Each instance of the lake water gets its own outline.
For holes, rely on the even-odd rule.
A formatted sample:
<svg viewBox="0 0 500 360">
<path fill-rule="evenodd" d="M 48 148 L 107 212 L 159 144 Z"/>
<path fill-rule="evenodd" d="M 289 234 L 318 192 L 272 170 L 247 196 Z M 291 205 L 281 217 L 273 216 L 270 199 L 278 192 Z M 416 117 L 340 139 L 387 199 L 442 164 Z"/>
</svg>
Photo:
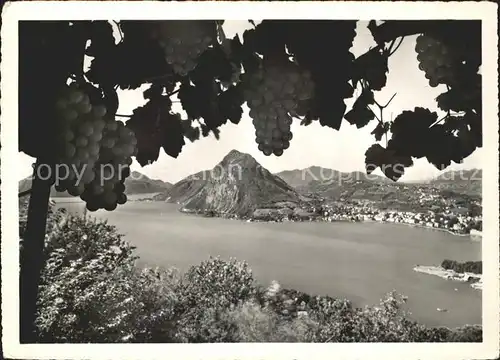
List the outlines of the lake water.
<svg viewBox="0 0 500 360">
<path fill-rule="evenodd" d="M 361 223 L 247 223 L 243 221 L 201 217 L 183 214 L 177 211 L 177 206 L 160 202 L 135 202 L 131 201 L 112 212 L 100 211 L 91 214 L 99 218 L 106 218 L 124 234 L 127 241 L 136 246 L 141 264 L 162 267 L 174 266 L 182 270 L 206 260 L 211 255 L 225 258 L 234 257 L 248 262 L 256 278 L 260 283 L 267 284 L 272 280 L 276 280 L 285 287 L 293 288 L 313 294 L 322 294 L 349 299 L 359 306 L 376 304 L 388 292 L 393 289 L 409 297 L 407 307 L 415 319 L 428 325 L 458 326 L 481 323 L 481 291 L 474 290 L 468 284 L 450 281 L 413 271 L 414 265 L 436 265 L 446 258 L 460 261 L 481 260 L 481 244 L 466 237 L 455 236 L 444 232 L 393 224 Z M 59 203 L 71 211 L 80 212 L 83 207 L 82 202 Z M 438 312 L 436 308 L 445 308 L 448 312 Z"/>
</svg>

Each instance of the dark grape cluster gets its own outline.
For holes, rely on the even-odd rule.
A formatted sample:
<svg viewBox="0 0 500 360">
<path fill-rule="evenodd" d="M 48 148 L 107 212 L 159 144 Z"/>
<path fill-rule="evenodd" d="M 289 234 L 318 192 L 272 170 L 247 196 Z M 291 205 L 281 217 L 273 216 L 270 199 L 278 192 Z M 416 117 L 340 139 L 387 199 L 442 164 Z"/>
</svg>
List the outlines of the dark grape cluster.
<svg viewBox="0 0 500 360">
<path fill-rule="evenodd" d="M 106 109 L 103 105 L 96 106 L 92 105 L 88 96 L 74 84 L 64 89 L 57 102 L 57 116 L 59 133 L 58 144 L 59 152 L 58 165 L 58 180 L 55 187 L 59 191 L 65 191 L 74 196 L 82 195 L 85 186 L 95 178 L 94 166 L 99 158 L 100 144 L 102 139 L 105 122 L 103 118 L 106 114 Z"/>
<path fill-rule="evenodd" d="M 159 43 L 164 51 L 166 62 L 172 66 L 174 72 L 182 76 L 186 75 L 191 71 L 195 69 L 197 65 L 197 60 L 200 55 L 208 49 L 213 40 L 211 36 L 207 32 L 203 24 L 197 21 L 161 21 L 157 35 L 159 39 Z"/>
<path fill-rule="evenodd" d="M 93 105 L 85 92 L 78 88 L 74 83 L 65 88 L 57 102 L 58 126 L 59 137 L 58 141 L 59 153 L 55 189 L 61 192 L 67 191 L 71 196 L 80 196 L 87 204 L 87 209 L 93 211 L 103 208 L 107 210 L 114 210 L 118 204 L 126 203 L 124 180 L 130 175 L 129 167 L 132 162 L 132 157 L 137 154 L 137 140 L 134 133 L 121 122 L 106 117 L 106 108 L 102 105 Z"/>
<path fill-rule="evenodd" d="M 283 67 L 273 66 L 259 68 L 256 72 L 244 75 L 243 81 L 246 85 L 244 96 L 250 110 L 250 116 L 253 120 L 258 148 L 264 155 L 269 156 L 274 153 L 278 157 L 290 146 L 292 135 L 291 129 L 292 117 L 300 114 L 299 105 L 313 97 L 314 85 L 310 73 L 290 64 L 290 66 Z"/>
<path fill-rule="evenodd" d="M 134 133 L 121 122 L 113 120 L 109 120 L 106 124 L 102 141 L 100 155 L 96 168 L 96 175 L 94 180 L 85 187 L 85 191 L 82 195 L 82 199 L 87 202 L 87 209 L 90 211 L 95 211 L 99 209 L 114 210 L 118 204 L 123 204 L 128 200 L 124 193 L 125 189 L 124 181 L 130 174 L 130 166 L 132 162 L 132 156 L 137 155 L 137 140 Z"/>
<path fill-rule="evenodd" d="M 441 41 L 428 35 L 421 34 L 417 37 L 415 49 L 417 53 L 417 59 L 419 63 L 419 69 L 425 72 L 425 76 L 429 81 L 430 86 L 435 87 L 441 84 L 448 84 L 452 82 L 454 77 L 453 66 L 453 56 L 449 47 Z"/>
</svg>

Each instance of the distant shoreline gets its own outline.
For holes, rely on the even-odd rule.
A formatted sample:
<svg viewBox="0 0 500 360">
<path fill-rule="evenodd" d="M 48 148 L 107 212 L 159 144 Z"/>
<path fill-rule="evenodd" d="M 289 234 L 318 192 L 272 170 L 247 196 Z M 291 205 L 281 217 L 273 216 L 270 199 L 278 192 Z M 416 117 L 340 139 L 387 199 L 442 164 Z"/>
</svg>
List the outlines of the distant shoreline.
<svg viewBox="0 0 500 360">
<path fill-rule="evenodd" d="M 482 274 L 467 273 L 458 273 L 453 270 L 447 270 L 440 266 L 422 266 L 418 265 L 413 268 L 414 271 L 430 275 L 434 275 L 442 278 L 446 280 L 450 280 L 454 281 L 471 283 L 469 284 L 473 289 L 482 291 Z"/>
<path fill-rule="evenodd" d="M 373 222 L 380 223 L 385 223 L 389 224 L 402 225 L 411 227 L 422 228 L 422 229 L 438 231 L 446 232 L 452 235 L 463 237 L 470 237 L 470 234 L 457 233 L 447 229 L 435 227 L 431 227 L 423 225 L 418 224 L 414 224 L 399 222 L 393 222 L 379 221 L 375 221 Z"/>
<path fill-rule="evenodd" d="M 293 220 L 285 219 L 265 220 L 257 219 L 250 217 L 239 217 L 235 215 L 219 214 L 212 212 L 201 210 L 189 210 L 181 208 L 180 207 L 179 212 L 186 214 L 205 217 L 212 217 L 235 220 L 239 220 L 247 222 L 277 223 L 288 222 L 316 222 L 333 223 L 337 222 L 348 223 L 376 223 L 380 224 L 403 225 L 405 226 L 430 230 L 445 232 L 455 236 L 466 237 L 472 238 L 471 233 L 458 233 L 448 229 L 436 227 L 432 227 L 418 224 L 414 224 L 402 222 L 395 222 L 381 221 L 370 219 L 355 221 L 347 219 L 340 219 L 331 221 L 323 219 L 320 217 L 316 218 L 292 219 Z"/>
<path fill-rule="evenodd" d="M 414 224 L 402 222 L 393 222 L 370 219 L 364 219 L 356 221 L 348 219 L 340 219 L 331 221 L 323 219 L 320 217 L 316 218 L 312 217 L 310 218 L 286 220 L 281 219 L 267 220 L 256 219 L 252 217 L 241 217 L 236 215 L 220 214 L 212 211 L 212 212 L 201 210 L 188 210 L 181 207 L 177 210 L 185 214 L 206 217 L 213 217 L 250 222 L 277 223 L 280 222 L 324 222 L 333 223 L 337 222 L 348 223 L 364 223 L 362 222 L 372 223 L 398 225 L 437 231 L 445 232 L 455 236 L 466 237 L 472 238 L 474 235 L 455 232 L 449 229 L 434 227 L 418 224 Z M 60 204 L 68 203 L 83 202 L 78 198 L 72 198 L 56 197 L 51 199 Z M 133 202 L 155 202 L 155 200 L 150 198 L 134 198 L 150 194 L 132 194 L 130 201 Z M 180 205 L 178 204 L 168 203 L 174 205 Z"/>
</svg>

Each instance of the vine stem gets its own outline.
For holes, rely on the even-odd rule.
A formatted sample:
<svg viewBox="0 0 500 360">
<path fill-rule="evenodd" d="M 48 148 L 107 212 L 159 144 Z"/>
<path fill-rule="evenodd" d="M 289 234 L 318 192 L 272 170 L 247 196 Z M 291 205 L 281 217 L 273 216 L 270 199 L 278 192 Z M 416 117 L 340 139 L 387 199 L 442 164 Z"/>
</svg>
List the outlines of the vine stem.
<svg viewBox="0 0 500 360">
<path fill-rule="evenodd" d="M 47 217 L 49 205 L 51 182 L 48 178 L 54 167 L 52 162 L 45 159 L 39 158 L 36 163 L 28 209 L 26 230 L 24 238 L 24 245 L 20 257 L 20 343 L 34 343 L 36 340 L 36 329 L 35 325 L 36 315 L 36 306 L 41 275 L 41 271 L 44 264 L 43 252 L 44 248 Z"/>
<path fill-rule="evenodd" d="M 451 117 L 451 113 L 448 111 L 444 116 L 436 121 L 432 124 L 429 126 L 432 127 L 440 123 L 444 120 L 450 117 Z"/>
</svg>

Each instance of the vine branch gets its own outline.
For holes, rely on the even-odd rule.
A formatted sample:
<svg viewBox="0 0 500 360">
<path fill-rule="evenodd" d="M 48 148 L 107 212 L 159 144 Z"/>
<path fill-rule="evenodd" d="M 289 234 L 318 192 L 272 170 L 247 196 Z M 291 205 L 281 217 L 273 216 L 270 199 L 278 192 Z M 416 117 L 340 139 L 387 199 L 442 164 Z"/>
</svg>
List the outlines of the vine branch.
<svg viewBox="0 0 500 360">
<path fill-rule="evenodd" d="M 378 26 L 371 27 L 371 32 L 377 43 L 386 43 L 394 40 L 400 37 L 415 35 L 435 29 L 443 26 L 443 20 L 416 20 L 412 21 L 404 20 L 389 20 Z"/>
<path fill-rule="evenodd" d="M 394 93 L 393 95 L 386 104 L 382 106 L 383 105 L 380 105 L 375 99 L 374 101 L 377 106 L 382 110 L 388 107 L 389 105 L 397 94 L 398 93 Z"/>
<path fill-rule="evenodd" d="M 389 56 L 392 56 L 399 48 L 402 44 L 404 40 L 405 36 L 402 36 L 400 39 L 400 40 L 396 47 L 393 50 L 393 47 L 396 42 L 394 39 L 390 46 L 388 50 Z"/>
<path fill-rule="evenodd" d="M 20 198 L 27 195 L 31 194 L 32 190 L 31 187 L 30 189 L 20 192 L 19 191 L 18 197 Z"/>
</svg>

